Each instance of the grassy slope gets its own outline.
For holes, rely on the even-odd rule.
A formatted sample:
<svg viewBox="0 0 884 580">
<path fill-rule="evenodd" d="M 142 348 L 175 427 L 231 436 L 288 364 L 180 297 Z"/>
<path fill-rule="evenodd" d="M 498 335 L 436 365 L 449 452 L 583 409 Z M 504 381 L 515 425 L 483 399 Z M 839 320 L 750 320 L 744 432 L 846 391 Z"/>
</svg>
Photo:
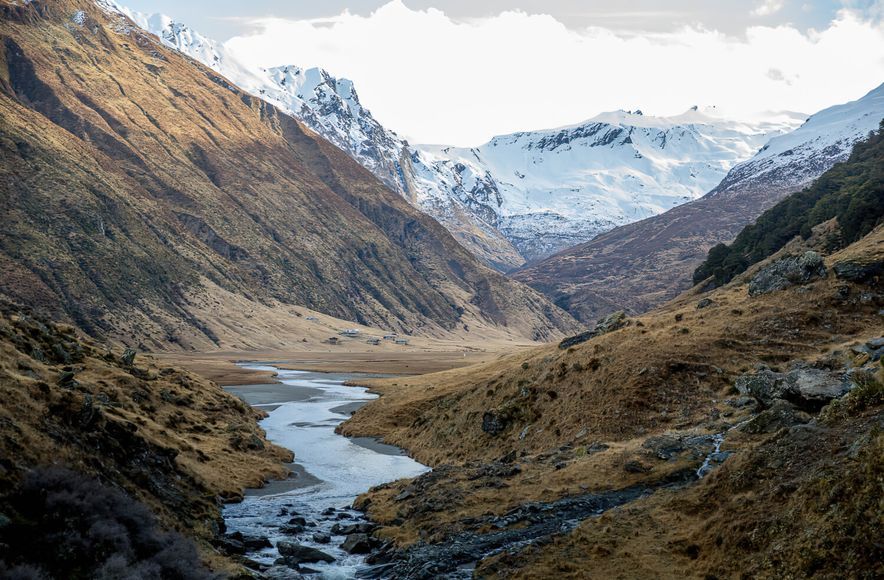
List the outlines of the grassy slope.
<svg viewBox="0 0 884 580">
<path fill-rule="evenodd" d="M 349 157 L 264 102 L 244 94 L 207 69 L 169 49 L 119 18 L 107 16 L 90 1 L 35 2 L 26 6 L 2 0 L 0 26 L 0 175 L 7 226 L 0 237 L 1 290 L 26 303 L 44 306 L 95 335 L 141 339 L 148 348 L 210 348 L 237 336 L 237 330 L 204 319 L 233 301 L 239 311 L 251 306 L 268 322 L 275 318 L 260 307 L 299 304 L 342 319 L 425 334 L 466 334 L 465 326 L 534 339 L 549 338 L 571 328 L 574 322 L 536 293 L 482 266 L 441 227 L 384 186 Z M 77 8 L 87 15 L 82 27 L 70 19 Z"/>
<path fill-rule="evenodd" d="M 0 496 L 10 491 L 29 468 L 58 463 L 122 489 L 151 508 L 165 527 L 175 529 L 202 542 L 203 556 L 216 566 L 227 567 L 207 544 L 221 527 L 218 497 L 239 497 L 245 487 L 259 486 L 265 478 L 285 475 L 281 461 L 290 460 L 290 452 L 269 444 L 255 422 L 261 415 L 213 383 L 190 373 L 154 364 L 150 359 L 136 358 L 135 366 L 124 365 L 118 353 L 82 337 L 71 326 L 57 325 L 2 299 L 0 308 L 0 451 L 4 467 L 0 472 Z M 64 379 L 66 372 L 73 373 L 73 381 Z"/>
<path fill-rule="evenodd" d="M 359 411 L 342 429 L 349 434 L 374 434 L 407 448 L 417 458 L 435 466 L 448 465 L 436 483 L 413 498 L 395 498 L 411 484 L 404 482 L 365 495 L 370 514 L 386 525 L 383 533 L 406 544 L 421 538 L 440 539 L 457 528 L 460 520 L 490 512 L 500 514 L 527 500 L 546 500 L 659 479 L 688 463 L 696 467 L 703 457 L 679 457 L 679 463 L 660 461 L 641 446 L 648 437 L 663 434 L 715 434 L 749 416 L 748 409 L 729 406 L 735 377 L 761 363 L 784 369 L 789 361 L 843 356 L 845 346 L 880 335 L 882 298 L 879 285 L 851 284 L 835 277 L 752 298 L 745 287 L 756 267 L 726 286 L 704 296 L 692 292 L 614 332 L 568 350 L 547 347 L 480 366 L 419 377 L 374 383 L 385 396 Z M 792 456 L 780 451 L 777 439 L 733 432 L 725 446 L 739 453 L 716 475 L 687 493 L 657 496 L 613 513 L 602 520 L 586 522 L 579 532 L 482 569 L 506 577 L 516 569 L 526 578 L 554 570 L 580 578 L 591 572 L 606 577 L 734 575 L 735 569 L 771 576 L 795 566 L 812 566 L 824 554 L 828 571 L 847 564 L 868 571 L 870 543 L 845 546 L 853 525 L 868 534 L 882 512 L 871 494 L 880 487 L 880 468 L 880 402 L 807 436 L 783 436 Z M 828 264 L 844 261 L 884 262 L 884 228 L 878 228 L 865 239 L 826 259 Z M 475 478 L 471 472 L 513 450 L 522 473 L 506 478 Z M 485 411 L 511 409 L 512 424 L 496 437 L 481 431 Z M 827 488 L 846 490 L 833 497 L 838 518 L 828 522 L 824 516 Z M 849 459 L 844 446 L 856 442 L 860 460 Z M 787 506 L 781 500 L 790 489 L 802 490 Z M 751 539 L 757 526 L 770 543 Z M 711 306 L 696 308 L 700 296 L 713 299 Z M 638 473 L 624 469 L 631 460 L 642 465 Z M 605 452 L 591 452 L 599 441 L 610 446 Z M 819 534 L 818 546 L 810 551 L 812 534 Z M 804 524 L 810 531 L 798 538 L 798 528 Z M 764 551 L 764 559 L 752 560 L 754 551 Z M 781 473 L 778 464 L 793 470 Z M 832 452 L 814 455 L 819 448 Z"/>
</svg>

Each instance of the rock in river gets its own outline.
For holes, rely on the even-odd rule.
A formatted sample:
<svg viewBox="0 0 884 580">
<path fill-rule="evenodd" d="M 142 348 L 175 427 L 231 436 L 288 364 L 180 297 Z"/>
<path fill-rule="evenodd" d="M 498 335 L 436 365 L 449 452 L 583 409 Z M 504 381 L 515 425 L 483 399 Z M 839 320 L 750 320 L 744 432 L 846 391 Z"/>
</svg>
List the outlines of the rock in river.
<svg viewBox="0 0 884 580">
<path fill-rule="evenodd" d="M 335 561 L 335 558 L 328 554 L 317 549 L 286 541 L 281 541 L 277 543 L 277 549 L 281 555 L 285 558 L 287 563 L 293 561 L 299 564 L 304 563 L 326 562 L 330 563 Z"/>
<path fill-rule="evenodd" d="M 341 547 L 345 551 L 352 554 L 368 554 L 371 550 L 371 544 L 368 535 L 363 533 L 355 533 L 347 536 Z"/>
</svg>

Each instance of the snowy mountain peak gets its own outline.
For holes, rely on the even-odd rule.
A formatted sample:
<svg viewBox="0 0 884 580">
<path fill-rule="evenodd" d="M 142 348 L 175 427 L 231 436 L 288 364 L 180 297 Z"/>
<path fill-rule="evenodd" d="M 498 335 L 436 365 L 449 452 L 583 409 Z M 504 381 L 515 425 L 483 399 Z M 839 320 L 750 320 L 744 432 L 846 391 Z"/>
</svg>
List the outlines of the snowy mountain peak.
<svg viewBox="0 0 884 580">
<path fill-rule="evenodd" d="M 884 83 L 857 100 L 830 107 L 811 116 L 795 131 L 773 138 L 752 158 L 736 166 L 715 190 L 714 194 L 727 194 L 749 186 L 794 191 L 806 185 L 833 165 L 847 158 L 856 142 L 866 138 L 871 131 L 877 130 L 884 116 Z"/>
<path fill-rule="evenodd" d="M 498 136 L 478 147 L 413 146 L 380 124 L 362 104 L 352 82 L 318 68 L 305 69 L 292 65 L 261 70 L 244 66 L 224 47 L 167 17 L 138 15 L 121 8 L 136 23 L 158 36 L 163 43 L 206 64 L 242 88 L 284 110 L 352 156 L 394 190 L 438 220 L 480 258 L 500 269 L 507 269 L 589 239 L 613 227 L 654 215 L 700 196 L 715 187 L 734 165 L 750 157 L 771 138 L 796 128 L 805 119 L 789 113 L 761 122 L 740 122 L 725 118 L 713 107 L 695 106 L 674 117 L 658 117 L 639 110 L 607 112 L 572 126 Z"/>
</svg>

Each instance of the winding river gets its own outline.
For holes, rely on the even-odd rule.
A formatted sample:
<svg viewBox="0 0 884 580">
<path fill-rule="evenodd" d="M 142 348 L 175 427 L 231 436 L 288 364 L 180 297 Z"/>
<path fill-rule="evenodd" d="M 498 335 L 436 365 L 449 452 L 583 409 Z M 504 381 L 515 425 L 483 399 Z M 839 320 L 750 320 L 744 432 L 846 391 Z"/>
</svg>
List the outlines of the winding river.
<svg viewBox="0 0 884 580">
<path fill-rule="evenodd" d="M 401 478 L 416 476 L 430 469 L 408 457 L 399 449 L 368 438 L 347 438 L 335 433 L 335 427 L 361 406 L 378 397 L 361 387 L 344 386 L 345 382 L 364 375 L 318 373 L 278 369 L 268 365 L 242 364 L 244 368 L 275 371 L 281 384 L 248 385 L 227 388 L 250 404 L 268 411 L 270 415 L 261 422 L 269 440 L 294 452 L 296 462 L 290 466 L 293 474 L 288 480 L 272 482 L 264 488 L 247 492 L 243 502 L 225 507 L 223 516 L 230 532 L 240 532 L 248 536 L 267 536 L 274 545 L 283 540 L 319 549 L 336 558 L 333 563 L 308 564 L 324 578 L 351 578 L 365 565 L 363 556 L 348 554 L 339 547 L 344 537 L 332 535 L 332 526 L 364 521 L 361 514 L 349 508 L 357 496 L 374 486 Z M 250 559 L 270 566 L 279 556 L 277 549 L 273 547 L 249 554 Z M 312 538 L 316 533 L 331 535 L 331 543 L 319 543 Z M 306 520 L 303 532 L 292 532 L 298 517 Z"/>
</svg>

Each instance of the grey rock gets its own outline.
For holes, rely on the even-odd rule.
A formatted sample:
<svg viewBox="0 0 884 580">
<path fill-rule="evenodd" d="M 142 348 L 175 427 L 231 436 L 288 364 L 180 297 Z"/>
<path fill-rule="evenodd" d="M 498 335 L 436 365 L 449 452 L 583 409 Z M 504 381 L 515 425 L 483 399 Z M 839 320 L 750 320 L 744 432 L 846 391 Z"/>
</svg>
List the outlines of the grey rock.
<svg viewBox="0 0 884 580">
<path fill-rule="evenodd" d="M 283 534 L 292 536 L 300 534 L 304 532 L 305 528 L 299 525 L 285 525 L 280 527 L 280 532 Z"/>
<path fill-rule="evenodd" d="M 792 256 L 780 259 L 761 269 L 752 279 L 749 284 L 749 296 L 755 296 L 781 290 L 797 284 L 804 284 L 816 279 L 825 277 L 827 272 L 821 256 L 817 252 L 809 251 L 800 256 Z"/>
<path fill-rule="evenodd" d="M 287 565 L 291 560 L 297 564 L 304 563 L 325 562 L 330 563 L 335 561 L 335 558 L 328 554 L 312 547 L 285 541 L 279 541 L 276 546 L 281 556 L 285 557 Z"/>
<path fill-rule="evenodd" d="M 635 460 L 629 460 L 624 465 L 624 470 L 630 473 L 647 473 L 652 469 Z"/>
<path fill-rule="evenodd" d="M 773 403 L 770 408 L 760 413 L 744 425 L 740 427 L 741 431 L 751 434 L 771 433 L 779 430 L 783 428 L 788 428 L 800 424 L 808 423 L 812 418 L 808 414 L 796 409 L 792 404 L 782 400 L 778 400 Z"/>
<path fill-rule="evenodd" d="M 63 371 L 59 374 L 58 381 L 59 386 L 66 387 L 72 387 L 76 385 L 75 377 L 75 373 L 72 371 Z"/>
<path fill-rule="evenodd" d="M 312 537 L 315 542 L 322 544 L 328 544 L 331 540 L 331 536 L 328 534 L 318 532 L 314 533 Z"/>
<path fill-rule="evenodd" d="M 860 283 L 866 283 L 871 282 L 884 275 L 884 262 L 880 261 L 874 262 L 868 262 L 844 261 L 833 264 L 833 270 L 837 278 Z"/>
<path fill-rule="evenodd" d="M 712 299 L 708 298 L 703 298 L 697 303 L 696 308 L 698 309 L 702 309 L 706 308 L 715 304 L 715 303 Z"/>
<path fill-rule="evenodd" d="M 136 355 L 136 351 L 130 348 L 126 348 L 121 358 L 122 363 L 127 366 L 132 366 Z"/>
<path fill-rule="evenodd" d="M 594 329 L 563 339 L 559 344 L 559 349 L 566 349 L 585 342 L 596 337 L 613 331 L 623 327 L 626 323 L 627 317 L 624 311 L 617 311 L 598 321 Z"/>
<path fill-rule="evenodd" d="M 844 372 L 840 372 L 814 368 L 802 363 L 797 363 L 786 373 L 779 373 L 763 368 L 753 373 L 743 375 L 737 378 L 735 386 L 741 394 L 751 396 L 767 408 L 776 400 L 781 399 L 788 401 L 806 411 L 818 411 L 827 403 L 846 394 L 852 387 L 851 382 Z"/>
<path fill-rule="evenodd" d="M 363 533 L 354 533 L 347 536 L 345 540 L 340 547 L 345 551 L 351 554 L 365 554 L 371 552 L 371 543 L 367 534 Z"/>
<path fill-rule="evenodd" d="M 506 422 L 500 414 L 493 410 L 489 410 L 483 414 L 482 423 L 482 430 L 491 435 L 495 436 L 503 432 L 506 428 Z"/>
<path fill-rule="evenodd" d="M 684 449 L 683 443 L 675 437 L 664 435 L 647 438 L 642 445 L 643 448 L 653 453 L 657 458 L 665 460 L 670 459 Z"/>
</svg>

